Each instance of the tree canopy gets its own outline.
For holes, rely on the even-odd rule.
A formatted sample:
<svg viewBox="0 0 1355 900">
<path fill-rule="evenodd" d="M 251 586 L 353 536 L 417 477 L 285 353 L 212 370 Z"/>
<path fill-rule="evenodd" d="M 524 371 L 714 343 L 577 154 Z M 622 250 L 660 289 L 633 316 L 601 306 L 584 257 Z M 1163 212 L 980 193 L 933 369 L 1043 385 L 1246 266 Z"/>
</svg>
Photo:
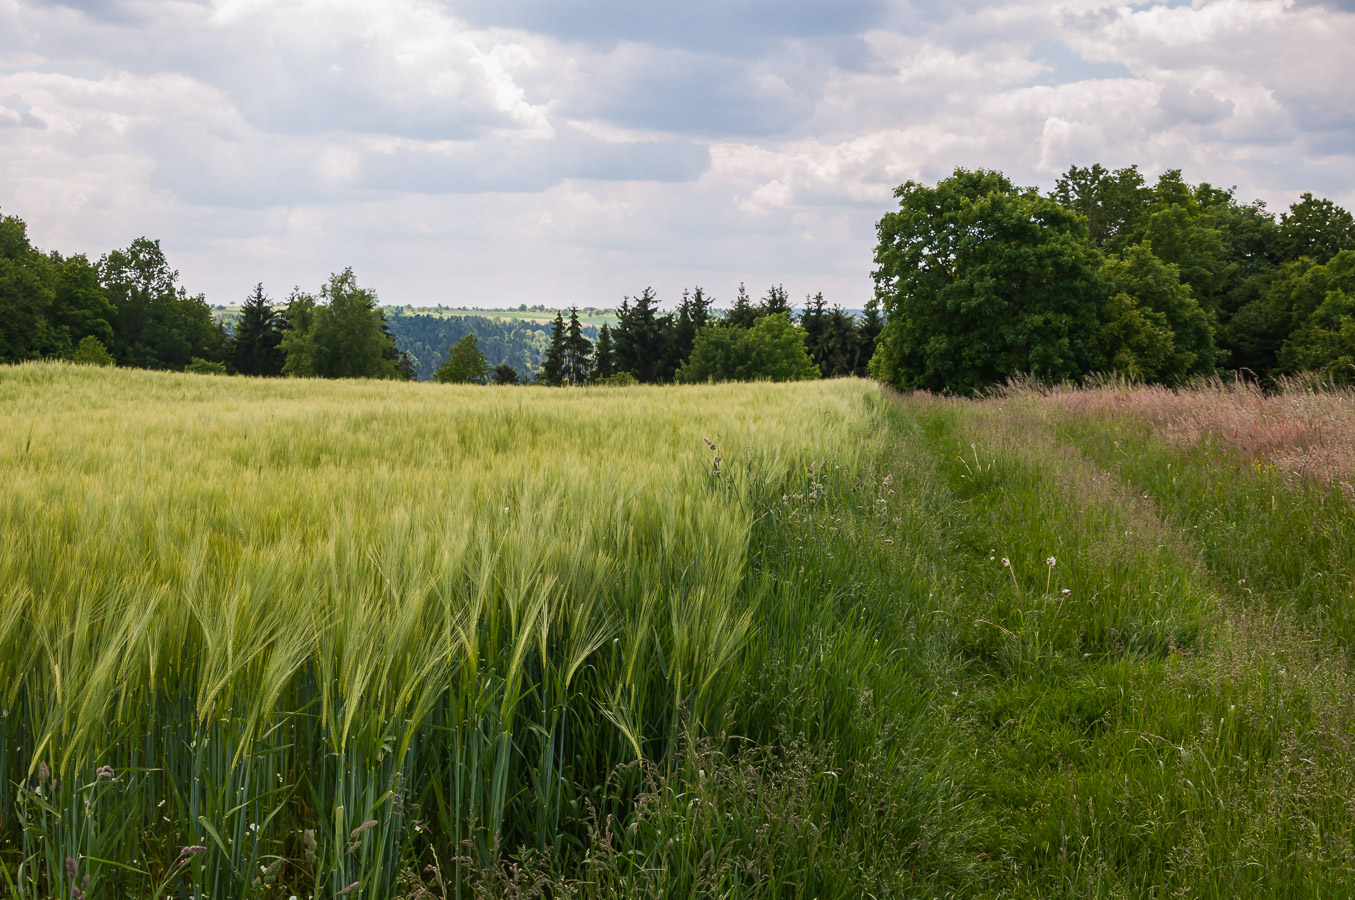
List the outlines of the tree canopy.
<svg viewBox="0 0 1355 900">
<path fill-rule="evenodd" d="M 691 356 L 675 375 L 678 383 L 691 384 L 712 381 L 789 381 L 819 378 L 820 372 L 806 349 L 804 332 L 793 324 L 787 311 L 761 317 L 751 328 L 735 327 L 706 327 L 698 333 Z"/>
<path fill-rule="evenodd" d="M 1084 218 L 1030 189 L 1018 189 L 999 172 L 959 170 L 933 187 L 911 181 L 898 188 L 899 211 L 886 214 L 880 222 L 875 275 L 878 295 L 889 317 L 873 362 L 873 375 L 900 388 L 970 391 L 1024 372 L 1048 380 L 1076 379 L 1104 367 L 1108 359 L 1101 335 L 1110 293 L 1100 274 L 1102 258 L 1090 241 Z"/>
<path fill-rule="evenodd" d="M 1344 301 L 1322 286 L 1341 275 L 1341 253 L 1355 250 L 1351 215 L 1331 202 L 1305 194 L 1277 221 L 1261 203 L 1240 203 L 1233 190 L 1186 182 L 1179 170 L 1167 170 L 1150 186 L 1134 166 L 1114 171 L 1095 166 L 1069 169 L 1049 195 L 1018 187 L 999 172 L 959 170 L 932 186 L 909 181 L 896 191 L 899 207 L 879 220 L 875 276 L 877 298 L 887 317 L 870 364 L 870 372 L 895 387 L 972 392 L 1020 374 L 1050 381 L 1077 380 L 1095 372 L 1117 372 L 1136 379 L 1172 384 L 1197 376 L 1240 368 L 1266 378 L 1305 368 L 1344 373 Z"/>
<path fill-rule="evenodd" d="M 467 334 L 451 347 L 446 360 L 437 371 L 435 378 L 439 383 L 448 383 L 485 384 L 492 371 L 484 353 L 479 349 L 475 334 Z M 512 381 L 516 381 L 515 373 Z"/>
<path fill-rule="evenodd" d="M 281 344 L 287 359 L 283 370 L 288 374 L 306 377 L 341 378 L 403 378 L 393 339 L 385 327 L 384 315 L 378 306 L 375 292 L 359 287 L 352 269 L 348 268 L 331 276 L 317 298 L 297 291 L 290 300 L 286 317 L 289 328 Z"/>
</svg>

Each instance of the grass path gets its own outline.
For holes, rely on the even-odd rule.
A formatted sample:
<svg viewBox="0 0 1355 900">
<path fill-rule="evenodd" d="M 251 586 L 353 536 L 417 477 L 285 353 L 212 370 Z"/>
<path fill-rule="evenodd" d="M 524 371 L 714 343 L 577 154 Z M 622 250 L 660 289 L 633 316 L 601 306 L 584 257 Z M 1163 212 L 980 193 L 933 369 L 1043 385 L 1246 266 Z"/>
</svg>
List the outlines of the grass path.
<svg viewBox="0 0 1355 900">
<path fill-rule="evenodd" d="M 1140 423 L 1072 416 L 1033 394 L 977 403 L 905 399 L 902 408 L 924 429 L 941 478 L 964 515 L 951 562 L 960 596 L 938 610 L 962 665 L 948 702 L 953 757 L 968 757 L 959 777 L 975 796 L 974 827 L 985 834 L 984 890 L 1009 896 L 1343 896 L 1351 890 L 1351 675 L 1343 650 L 1349 601 L 1350 507 L 1342 492 L 1312 484 L 1281 484 L 1279 474 L 1213 446 L 1186 453 L 1157 441 Z"/>
</svg>

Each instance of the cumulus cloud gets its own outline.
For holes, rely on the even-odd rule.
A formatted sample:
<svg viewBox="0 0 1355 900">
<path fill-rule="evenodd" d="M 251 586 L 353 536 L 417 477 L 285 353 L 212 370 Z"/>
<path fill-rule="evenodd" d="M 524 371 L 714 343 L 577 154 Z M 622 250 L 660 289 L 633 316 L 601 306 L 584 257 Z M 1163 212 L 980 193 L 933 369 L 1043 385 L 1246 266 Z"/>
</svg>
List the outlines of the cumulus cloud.
<svg viewBox="0 0 1355 900">
<path fill-rule="evenodd" d="M 349 264 L 389 302 L 612 302 L 653 282 L 668 299 L 697 280 L 727 298 L 739 283 L 784 281 L 795 295 L 821 289 L 850 307 L 868 298 L 874 222 L 892 203 L 891 189 L 907 179 L 936 180 L 960 165 L 1001 168 L 1019 182 L 1047 187 L 1071 164 L 1139 165 L 1149 175 L 1170 167 L 1282 207 L 1306 189 L 1355 207 L 1355 96 L 1345 86 L 1355 26 L 1350 0 L 1208 0 L 1115 4 L 1102 0 L 951 2 L 700 0 L 681 6 L 606 0 L 384 0 L 0 0 L 0 206 L 27 219 L 40 245 L 97 254 L 143 233 L 159 237 L 190 287 L 223 302 L 237 300 L 253 282 L 310 284 Z"/>
</svg>

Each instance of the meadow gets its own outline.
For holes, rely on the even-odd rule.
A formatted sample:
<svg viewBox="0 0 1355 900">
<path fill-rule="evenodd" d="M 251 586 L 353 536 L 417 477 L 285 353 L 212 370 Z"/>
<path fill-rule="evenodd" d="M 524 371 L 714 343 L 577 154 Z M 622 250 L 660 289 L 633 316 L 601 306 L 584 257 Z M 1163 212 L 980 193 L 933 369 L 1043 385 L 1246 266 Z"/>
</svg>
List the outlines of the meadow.
<svg viewBox="0 0 1355 900">
<path fill-rule="evenodd" d="M 1012 388 L 983 400 L 893 395 L 866 381 L 560 390 L 231 378 L 43 364 L 0 367 L 0 897 L 1337 897 L 1355 892 L 1355 679 L 1350 668 L 1355 404 L 1350 394 L 1297 383 L 1276 394 L 1215 384 L 1178 392 L 1116 384 L 1081 390 Z"/>
</svg>

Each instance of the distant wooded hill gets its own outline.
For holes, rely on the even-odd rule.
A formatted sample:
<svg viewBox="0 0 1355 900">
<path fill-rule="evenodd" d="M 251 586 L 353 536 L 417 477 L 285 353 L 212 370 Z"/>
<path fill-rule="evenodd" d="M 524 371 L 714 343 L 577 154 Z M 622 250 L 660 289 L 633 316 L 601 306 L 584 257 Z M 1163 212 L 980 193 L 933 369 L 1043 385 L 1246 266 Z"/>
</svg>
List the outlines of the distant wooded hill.
<svg viewBox="0 0 1355 900">
<path fill-rule="evenodd" d="M 408 354 L 419 380 L 430 380 L 451 346 L 469 334 L 475 334 L 480 349 L 491 366 L 510 365 L 522 375 L 531 375 L 540 368 L 551 339 L 552 321 L 533 321 L 491 318 L 483 312 L 479 314 L 455 315 L 432 311 L 409 314 L 389 308 L 384 311 L 398 349 Z M 585 325 L 584 332 L 591 342 L 596 340 L 598 327 Z"/>
</svg>

